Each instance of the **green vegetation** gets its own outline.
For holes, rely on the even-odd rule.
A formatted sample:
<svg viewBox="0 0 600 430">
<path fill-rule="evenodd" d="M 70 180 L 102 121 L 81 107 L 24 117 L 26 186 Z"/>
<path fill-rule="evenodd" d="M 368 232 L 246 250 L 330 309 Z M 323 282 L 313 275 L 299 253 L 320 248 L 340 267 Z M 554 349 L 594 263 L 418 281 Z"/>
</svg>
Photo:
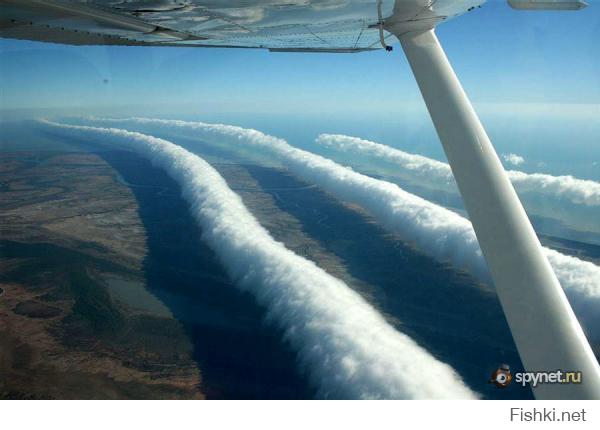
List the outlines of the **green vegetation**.
<svg viewBox="0 0 600 430">
<path fill-rule="evenodd" d="M 69 278 L 72 294 L 75 299 L 71 315 L 64 320 L 67 325 L 76 324 L 81 328 L 87 329 L 90 335 L 96 336 L 100 336 L 108 334 L 113 334 L 123 327 L 124 323 L 122 316 L 103 285 L 93 280 L 86 272 L 85 268 L 75 268 L 69 273 Z"/>
</svg>

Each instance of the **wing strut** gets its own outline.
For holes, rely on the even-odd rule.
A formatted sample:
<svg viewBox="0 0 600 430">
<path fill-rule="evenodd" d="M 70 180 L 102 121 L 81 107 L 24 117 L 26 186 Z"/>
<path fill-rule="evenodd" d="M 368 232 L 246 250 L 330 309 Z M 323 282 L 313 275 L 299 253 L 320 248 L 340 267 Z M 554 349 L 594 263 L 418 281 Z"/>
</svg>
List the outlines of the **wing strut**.
<svg viewBox="0 0 600 430">
<path fill-rule="evenodd" d="M 525 369 L 529 371 L 582 371 L 582 384 L 539 384 L 533 391 L 537 399 L 600 399 L 600 368 L 589 344 L 543 251 L 540 243 L 524 210 L 485 131 L 452 68 L 433 30 L 418 33 L 397 34 L 410 64 L 448 159 L 482 250 L 491 272 L 497 292 Z"/>
</svg>

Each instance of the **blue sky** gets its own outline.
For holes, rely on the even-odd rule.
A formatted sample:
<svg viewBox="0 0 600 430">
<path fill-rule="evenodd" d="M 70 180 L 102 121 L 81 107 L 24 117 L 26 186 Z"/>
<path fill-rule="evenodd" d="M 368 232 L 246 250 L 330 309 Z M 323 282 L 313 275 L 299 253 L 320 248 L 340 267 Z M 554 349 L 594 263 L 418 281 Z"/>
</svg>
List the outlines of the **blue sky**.
<svg viewBox="0 0 600 430">
<path fill-rule="evenodd" d="M 411 105 L 423 108 L 416 84 L 401 51 L 397 45 L 393 53 L 379 52 L 355 54 L 290 54 L 251 50 L 116 47 L 75 47 L 20 41 L 0 40 L 0 72 L 3 109 L 38 108 L 63 108 L 74 113 L 87 109 L 105 108 L 178 114 L 186 112 L 335 113 L 352 112 L 356 113 L 401 112 Z M 438 27 L 438 35 L 470 97 L 476 104 L 509 103 L 600 104 L 600 2 L 593 1 L 591 6 L 579 12 L 518 12 L 510 9 L 504 0 L 491 0 L 481 8 Z"/>
</svg>

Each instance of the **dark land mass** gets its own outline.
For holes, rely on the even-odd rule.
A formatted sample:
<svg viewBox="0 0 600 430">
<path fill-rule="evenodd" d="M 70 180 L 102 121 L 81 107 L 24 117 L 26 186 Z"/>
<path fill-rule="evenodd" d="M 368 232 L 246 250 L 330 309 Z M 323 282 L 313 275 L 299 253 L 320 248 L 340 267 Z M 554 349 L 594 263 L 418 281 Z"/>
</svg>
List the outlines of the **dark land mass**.
<svg viewBox="0 0 600 430">
<path fill-rule="evenodd" d="M 0 159 L 0 282 L 3 292 L 0 305 L 0 398 L 202 398 L 199 369 L 193 357 L 193 347 L 183 326 L 173 317 L 158 316 L 115 300 L 107 291 L 107 275 L 134 280 L 142 279 L 142 262 L 146 253 L 145 236 L 137 212 L 137 204 L 130 191 L 116 182 L 114 171 L 97 156 L 90 154 L 43 152 L 2 153 Z"/>
<path fill-rule="evenodd" d="M 600 245 L 598 245 L 550 236 L 544 235 L 539 235 L 541 243 L 548 247 L 567 255 L 571 255 L 580 259 L 592 262 L 600 266 Z"/>
</svg>

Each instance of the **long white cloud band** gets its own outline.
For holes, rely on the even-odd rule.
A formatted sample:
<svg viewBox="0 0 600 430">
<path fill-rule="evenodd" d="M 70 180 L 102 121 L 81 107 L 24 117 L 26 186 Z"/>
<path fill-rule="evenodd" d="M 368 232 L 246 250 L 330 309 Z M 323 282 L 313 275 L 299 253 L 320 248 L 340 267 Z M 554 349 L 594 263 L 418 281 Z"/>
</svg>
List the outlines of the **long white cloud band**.
<svg viewBox="0 0 600 430">
<path fill-rule="evenodd" d="M 182 187 L 182 194 L 191 207 L 192 214 L 203 230 L 203 238 L 216 253 L 238 286 L 251 292 L 268 311 L 270 317 L 283 328 L 286 337 L 297 351 L 321 398 L 477 398 L 476 394 L 467 387 L 451 367 L 435 358 L 411 339 L 390 326 L 376 310 L 344 283 L 274 240 L 247 209 L 238 195 L 233 192 L 219 173 L 200 157 L 168 141 L 139 133 L 117 129 L 66 125 L 43 121 L 43 125 L 84 139 L 95 138 L 106 144 L 119 145 L 151 160 L 154 165 L 166 171 Z"/>
</svg>

